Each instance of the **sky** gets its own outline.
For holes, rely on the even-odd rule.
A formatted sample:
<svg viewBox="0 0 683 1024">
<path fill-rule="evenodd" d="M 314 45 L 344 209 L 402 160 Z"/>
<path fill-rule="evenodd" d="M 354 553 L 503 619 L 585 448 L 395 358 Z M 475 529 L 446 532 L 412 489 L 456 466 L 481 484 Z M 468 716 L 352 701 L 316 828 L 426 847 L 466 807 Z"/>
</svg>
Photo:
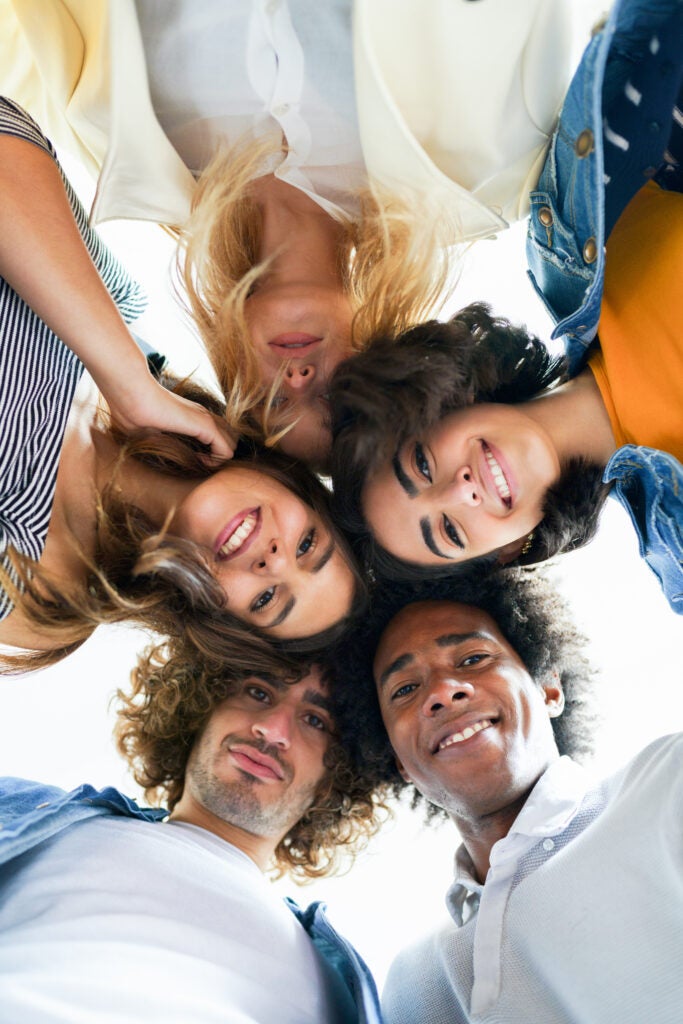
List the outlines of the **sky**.
<svg viewBox="0 0 683 1024">
<path fill-rule="evenodd" d="M 681 693 L 683 621 L 668 608 L 654 577 L 638 556 L 637 541 L 624 512 L 610 500 L 595 543 L 558 561 L 554 572 L 578 622 L 590 640 L 590 656 L 602 673 L 597 692 L 601 716 L 594 769 L 600 775 L 612 771 L 657 736 L 683 728 L 683 697 Z M 149 639 L 131 628 L 102 628 L 73 656 L 43 673 L 0 681 L 0 773 L 27 777 L 71 788 L 85 781 L 98 786 L 112 783 L 133 796 L 140 795 L 110 741 L 114 711 L 110 704 L 117 688 L 126 686 L 136 651 Z M 445 918 L 444 898 L 458 837 L 452 824 L 424 828 L 421 814 L 402 808 L 346 875 L 299 889 L 287 881 L 277 883 L 278 890 L 305 903 L 318 898 L 328 902 L 332 919 L 360 950 L 381 982 L 396 951 Z M 157 227 L 119 222 L 104 226 L 102 234 L 150 293 L 150 308 L 135 330 L 168 354 L 179 372 L 198 370 L 208 382 L 211 372 L 169 283 L 173 249 L 170 239 Z M 522 224 L 495 240 L 475 244 L 466 261 L 455 296 L 456 306 L 484 297 L 496 312 L 525 323 L 546 339 L 549 334 L 549 319 L 525 278 Z M 90 187 L 81 176 L 77 184 L 86 198 Z"/>
</svg>

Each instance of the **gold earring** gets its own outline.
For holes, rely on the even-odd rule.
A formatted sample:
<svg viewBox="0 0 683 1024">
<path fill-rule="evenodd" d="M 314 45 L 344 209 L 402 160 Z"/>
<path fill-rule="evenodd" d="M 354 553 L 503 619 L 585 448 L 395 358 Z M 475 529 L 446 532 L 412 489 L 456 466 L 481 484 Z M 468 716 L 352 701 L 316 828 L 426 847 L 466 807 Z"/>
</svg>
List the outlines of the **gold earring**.
<svg viewBox="0 0 683 1024">
<path fill-rule="evenodd" d="M 521 550 L 520 555 L 523 556 L 527 554 L 531 549 L 535 536 L 535 532 L 533 529 L 528 535 L 525 541 Z"/>
</svg>

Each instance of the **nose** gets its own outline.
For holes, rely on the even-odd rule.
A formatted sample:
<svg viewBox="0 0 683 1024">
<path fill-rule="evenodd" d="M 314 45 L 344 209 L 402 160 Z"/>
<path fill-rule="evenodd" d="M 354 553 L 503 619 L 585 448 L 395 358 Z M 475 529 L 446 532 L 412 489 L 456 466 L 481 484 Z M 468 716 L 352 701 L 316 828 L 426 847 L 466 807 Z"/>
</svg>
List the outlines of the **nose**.
<svg viewBox="0 0 683 1024">
<path fill-rule="evenodd" d="M 422 708 L 422 713 L 427 717 L 433 717 L 441 711 L 455 703 L 469 700 L 473 695 L 473 687 L 468 683 L 461 683 L 446 672 L 438 672 L 431 675 Z"/>
<path fill-rule="evenodd" d="M 294 391 L 302 391 L 311 385 L 316 375 L 316 367 L 311 361 L 303 364 L 290 364 L 285 373 L 284 382 L 286 386 Z"/>
<path fill-rule="evenodd" d="M 276 704 L 260 712 L 258 720 L 253 725 L 251 730 L 253 735 L 270 745 L 279 747 L 284 750 L 289 749 L 291 742 L 291 723 L 290 716 L 286 709 L 280 705 Z"/>
<path fill-rule="evenodd" d="M 255 557 L 252 566 L 253 570 L 260 574 L 266 574 L 270 575 L 282 573 L 286 566 L 287 562 L 287 557 L 285 551 L 285 546 L 283 540 L 279 538 L 272 538 L 261 550 Z"/>
<path fill-rule="evenodd" d="M 461 504 L 474 507 L 480 504 L 482 500 L 481 493 L 481 489 L 470 467 L 468 466 L 462 466 L 457 471 L 453 479 L 445 485 L 444 489 L 449 497 Z"/>
</svg>

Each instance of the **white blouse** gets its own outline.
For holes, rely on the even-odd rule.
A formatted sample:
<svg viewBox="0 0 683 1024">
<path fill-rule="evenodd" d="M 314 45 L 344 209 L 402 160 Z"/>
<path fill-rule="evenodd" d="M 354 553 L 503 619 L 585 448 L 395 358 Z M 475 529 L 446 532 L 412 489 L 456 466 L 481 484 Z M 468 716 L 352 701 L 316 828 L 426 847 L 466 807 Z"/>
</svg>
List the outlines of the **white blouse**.
<svg viewBox="0 0 683 1024">
<path fill-rule="evenodd" d="M 274 172 L 282 181 L 301 189 L 337 220 L 355 215 L 354 193 L 366 183 L 357 122 L 353 70 L 350 0 L 327 0 L 323 5 L 304 0 L 235 0 L 223 5 L 211 0 L 135 0 L 145 54 L 152 104 L 159 123 L 184 163 L 196 177 L 220 147 L 243 136 L 279 133 L 289 146 L 287 155 Z"/>
</svg>

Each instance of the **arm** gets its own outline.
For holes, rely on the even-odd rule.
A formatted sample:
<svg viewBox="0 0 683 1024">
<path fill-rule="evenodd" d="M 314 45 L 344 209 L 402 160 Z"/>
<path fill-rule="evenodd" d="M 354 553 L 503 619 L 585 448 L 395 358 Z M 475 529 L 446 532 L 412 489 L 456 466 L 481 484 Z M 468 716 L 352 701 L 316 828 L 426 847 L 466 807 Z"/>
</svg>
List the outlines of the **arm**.
<svg viewBox="0 0 683 1024">
<path fill-rule="evenodd" d="M 190 435 L 211 446 L 213 455 L 229 459 L 234 449 L 226 424 L 199 406 L 167 392 L 149 375 L 145 358 L 130 334 L 88 254 L 75 221 L 57 165 L 47 151 L 22 138 L 2 134 L 0 144 L 0 274 L 45 323 L 78 356 L 92 376 L 108 404 L 117 423 L 127 432 L 145 427 Z"/>
</svg>

